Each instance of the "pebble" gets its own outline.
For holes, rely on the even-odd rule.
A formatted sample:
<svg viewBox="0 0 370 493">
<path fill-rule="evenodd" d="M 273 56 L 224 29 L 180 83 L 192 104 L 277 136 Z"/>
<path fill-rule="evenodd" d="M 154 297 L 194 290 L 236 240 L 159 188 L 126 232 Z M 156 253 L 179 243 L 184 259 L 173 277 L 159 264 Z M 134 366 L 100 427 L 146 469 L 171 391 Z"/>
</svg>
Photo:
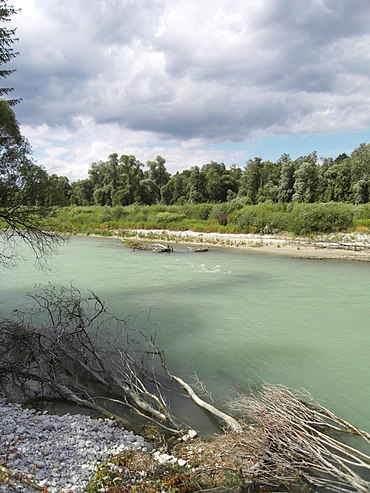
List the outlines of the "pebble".
<svg viewBox="0 0 370 493">
<path fill-rule="evenodd" d="M 96 468 L 99 464 L 109 457 L 125 450 L 134 450 L 150 448 L 150 444 L 145 443 L 143 437 L 135 435 L 116 426 L 113 420 L 93 419 L 88 416 L 78 414 L 74 415 L 52 416 L 45 412 L 40 412 L 33 409 L 24 409 L 19 405 L 10 404 L 0 397 L 0 464 L 8 468 L 11 472 L 26 475 L 28 479 L 35 482 L 39 486 L 47 489 L 49 493 L 59 493 L 66 490 L 68 484 L 68 490 L 74 493 L 82 493 L 91 479 Z M 28 487 L 12 478 L 0 481 L 0 493 L 34 493 L 35 489 Z"/>
</svg>

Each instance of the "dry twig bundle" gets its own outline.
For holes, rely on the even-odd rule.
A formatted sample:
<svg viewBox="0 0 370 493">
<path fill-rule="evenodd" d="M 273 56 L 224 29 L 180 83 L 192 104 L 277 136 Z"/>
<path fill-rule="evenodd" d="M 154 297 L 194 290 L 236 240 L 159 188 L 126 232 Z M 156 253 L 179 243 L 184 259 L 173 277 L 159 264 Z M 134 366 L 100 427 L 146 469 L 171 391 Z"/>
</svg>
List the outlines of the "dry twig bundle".
<svg viewBox="0 0 370 493">
<path fill-rule="evenodd" d="M 318 404 L 313 402 L 308 394 L 298 395 L 281 386 L 264 385 L 256 395 L 250 397 L 240 396 L 231 406 L 243 419 L 251 419 L 261 432 L 253 435 L 253 444 L 247 434 L 241 434 L 238 447 L 247 449 L 250 454 L 253 448 L 258 461 L 253 467 L 256 476 L 271 484 L 290 484 L 302 480 L 316 488 L 321 488 L 334 492 L 354 492 L 368 493 L 370 485 L 366 478 L 370 478 L 370 456 L 356 448 L 345 443 L 345 436 L 349 434 L 357 436 L 368 447 L 370 443 L 370 435 L 353 426 Z"/>
</svg>

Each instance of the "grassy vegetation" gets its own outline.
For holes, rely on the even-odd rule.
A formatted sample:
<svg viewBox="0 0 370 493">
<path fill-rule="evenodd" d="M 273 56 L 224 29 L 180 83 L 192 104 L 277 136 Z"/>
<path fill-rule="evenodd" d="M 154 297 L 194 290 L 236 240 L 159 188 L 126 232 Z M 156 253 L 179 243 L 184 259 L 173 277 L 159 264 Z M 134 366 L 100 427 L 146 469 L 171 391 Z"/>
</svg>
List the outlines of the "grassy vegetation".
<svg viewBox="0 0 370 493">
<path fill-rule="evenodd" d="M 364 233 L 369 232 L 370 224 L 370 204 L 356 205 L 345 203 L 332 203 L 324 204 L 320 203 L 306 204 L 302 203 L 246 205 L 241 199 L 225 203 L 188 204 L 171 206 L 159 205 L 148 206 L 144 205 L 118 206 L 114 207 L 104 206 L 89 206 L 85 207 L 73 206 L 59 209 L 55 217 L 48 220 L 45 225 L 46 229 L 64 233 L 79 234 L 98 234 L 104 236 L 108 236 L 114 233 L 124 235 L 124 230 L 131 229 L 151 229 L 192 230 L 198 232 L 239 233 L 255 233 L 266 234 L 287 232 L 298 235 L 304 235 L 357 230 Z M 220 217 L 227 214 L 227 221 L 220 221 Z"/>
<path fill-rule="evenodd" d="M 220 468 L 204 472 L 199 468 L 195 474 L 190 468 L 168 463 L 161 464 L 155 460 L 151 454 L 139 451 L 128 451 L 111 458 L 100 466 L 87 489 L 87 493 L 99 493 L 104 490 L 113 493 L 189 493 L 203 491 L 225 492 L 236 493 L 241 491 L 242 482 L 237 471 Z"/>
</svg>

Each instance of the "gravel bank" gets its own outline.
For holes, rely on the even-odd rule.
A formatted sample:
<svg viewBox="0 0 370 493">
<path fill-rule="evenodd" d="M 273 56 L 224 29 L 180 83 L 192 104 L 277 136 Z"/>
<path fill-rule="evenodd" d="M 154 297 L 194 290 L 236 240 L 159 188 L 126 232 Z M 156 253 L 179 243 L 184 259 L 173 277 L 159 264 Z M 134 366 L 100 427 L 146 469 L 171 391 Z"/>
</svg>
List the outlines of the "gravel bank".
<svg viewBox="0 0 370 493">
<path fill-rule="evenodd" d="M 164 242 L 178 242 L 189 243 L 205 246 L 237 247 L 251 252 L 270 253 L 300 258 L 357 260 L 358 261 L 370 261 L 370 234 L 353 234 L 349 233 L 327 234 L 318 235 L 313 238 L 302 238 L 279 234 L 270 234 L 262 235 L 258 234 L 206 233 L 200 233 L 191 231 L 153 230 L 136 229 L 129 231 L 138 238 L 152 240 L 156 238 Z"/>
<path fill-rule="evenodd" d="M 138 450 L 146 450 L 147 445 L 142 437 L 116 427 L 114 421 L 103 419 L 96 420 L 84 415 L 70 415 L 56 416 L 30 409 L 24 409 L 18 404 L 7 404 L 5 400 L 0 399 L 0 464 L 4 466 L 17 475 L 22 475 L 52 493 L 70 492 L 77 493 L 83 492 L 97 466 L 110 456 L 129 449 Z M 30 486 L 26 486 L 14 478 L 8 478 L 0 482 L 0 492 L 12 493 L 17 492 L 28 493 L 38 491 Z"/>
</svg>

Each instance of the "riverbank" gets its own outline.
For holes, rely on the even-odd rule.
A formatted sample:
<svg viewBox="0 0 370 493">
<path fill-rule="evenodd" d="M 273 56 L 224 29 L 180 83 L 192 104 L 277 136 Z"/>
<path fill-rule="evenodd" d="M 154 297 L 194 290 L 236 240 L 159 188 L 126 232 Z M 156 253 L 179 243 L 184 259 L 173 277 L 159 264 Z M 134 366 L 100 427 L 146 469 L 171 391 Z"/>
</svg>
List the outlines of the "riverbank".
<svg viewBox="0 0 370 493">
<path fill-rule="evenodd" d="M 262 253 L 271 253 L 299 258 L 326 259 L 339 259 L 361 261 L 370 261 L 370 234 L 347 233 L 326 235 L 319 235 L 311 238 L 303 237 L 295 237 L 287 235 L 230 234 L 216 233 L 212 232 L 206 233 L 201 233 L 190 231 L 178 231 L 154 229 L 149 230 L 141 229 L 134 229 L 126 232 L 132 237 L 140 239 L 155 240 L 172 243 L 190 243 L 195 245 L 229 247 Z M 117 232 L 117 236 L 122 236 L 122 232 Z"/>
</svg>

